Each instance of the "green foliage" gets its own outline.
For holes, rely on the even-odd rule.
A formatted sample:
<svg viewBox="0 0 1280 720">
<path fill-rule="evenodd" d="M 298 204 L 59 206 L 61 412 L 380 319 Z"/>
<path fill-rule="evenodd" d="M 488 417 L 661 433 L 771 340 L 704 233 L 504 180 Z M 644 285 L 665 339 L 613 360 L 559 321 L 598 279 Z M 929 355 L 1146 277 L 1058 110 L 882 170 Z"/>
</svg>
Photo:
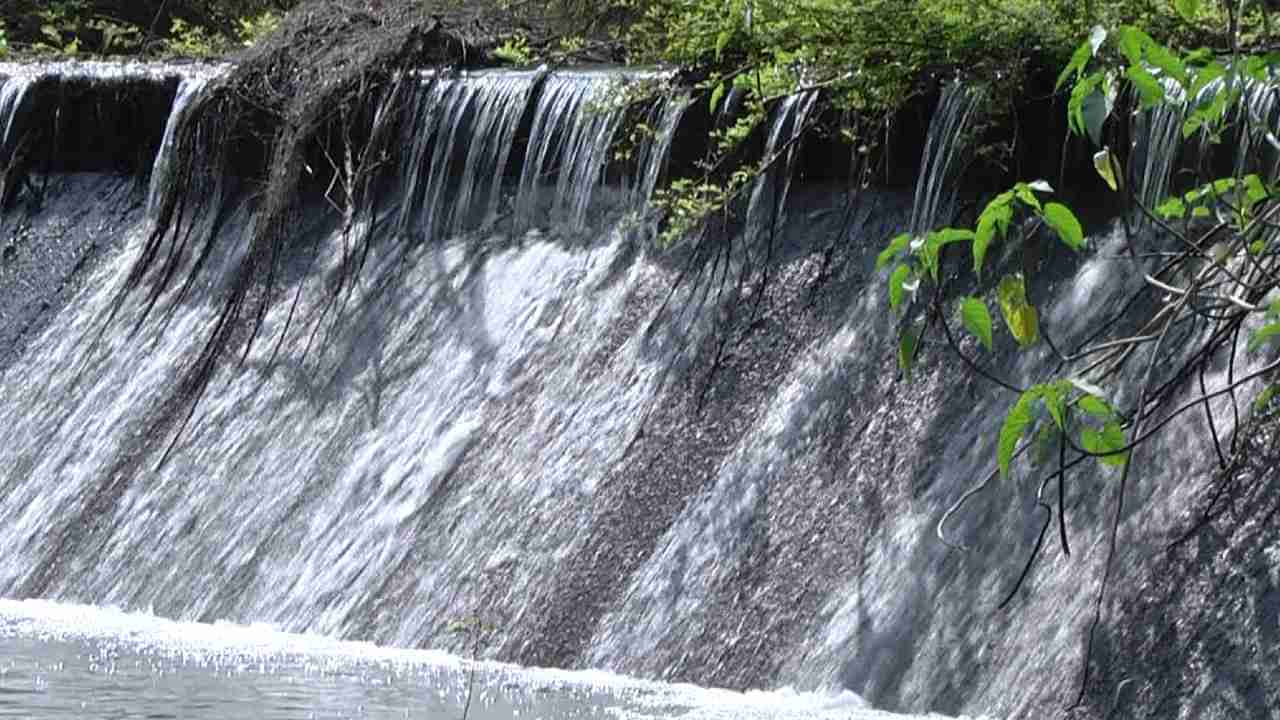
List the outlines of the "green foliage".
<svg viewBox="0 0 1280 720">
<path fill-rule="evenodd" d="M 974 297 L 962 297 L 959 303 L 959 312 L 963 324 L 967 331 L 974 335 L 989 352 L 994 349 L 993 330 L 993 325 L 989 310 L 984 302 Z"/>
<path fill-rule="evenodd" d="M 507 38 L 492 54 L 495 58 L 514 65 L 529 65 L 533 60 L 533 56 L 529 47 L 527 37 L 522 33 L 517 33 Z"/>
<path fill-rule="evenodd" d="M 0 20 L 0 61 L 8 55 L 9 47 L 6 30 L 4 23 Z"/>
<path fill-rule="evenodd" d="M 180 18 L 174 18 L 171 24 L 169 37 L 166 43 L 166 50 L 172 54 L 187 57 L 201 58 L 210 57 L 218 54 L 221 48 L 217 38 L 210 33 L 206 28 L 188 23 Z"/>
<path fill-rule="evenodd" d="M 1002 277 L 997 289 L 998 304 L 1007 326 L 1013 336 L 1021 347 L 1031 347 L 1039 341 L 1039 328 L 1038 313 L 1028 300 L 1026 293 L 1025 279 L 1021 273 L 1013 273 Z"/>
<path fill-rule="evenodd" d="M 280 27 L 281 17 L 273 10 L 265 10 L 258 14 L 237 18 L 237 36 L 241 44 L 246 47 L 251 47 L 263 38 L 275 32 Z"/>
</svg>

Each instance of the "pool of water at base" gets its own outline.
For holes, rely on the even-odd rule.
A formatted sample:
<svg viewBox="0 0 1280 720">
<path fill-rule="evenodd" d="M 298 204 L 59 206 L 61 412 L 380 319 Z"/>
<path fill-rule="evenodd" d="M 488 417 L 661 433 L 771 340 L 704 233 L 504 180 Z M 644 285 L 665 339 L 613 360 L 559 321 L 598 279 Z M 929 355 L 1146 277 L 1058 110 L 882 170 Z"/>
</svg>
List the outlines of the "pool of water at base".
<svg viewBox="0 0 1280 720">
<path fill-rule="evenodd" d="M 42 601 L 0 601 L 0 718 L 224 719 L 381 718 L 468 718 L 472 720 L 511 720 L 613 718 L 637 720 L 664 718 L 782 718 L 880 720 L 905 717 L 872 710 L 854 693 L 798 693 L 787 690 L 742 693 L 627 678 L 605 672 L 537 669 L 487 662 L 474 662 L 441 652 L 390 648 L 277 631 L 269 626 L 177 622 L 139 613 Z"/>
</svg>

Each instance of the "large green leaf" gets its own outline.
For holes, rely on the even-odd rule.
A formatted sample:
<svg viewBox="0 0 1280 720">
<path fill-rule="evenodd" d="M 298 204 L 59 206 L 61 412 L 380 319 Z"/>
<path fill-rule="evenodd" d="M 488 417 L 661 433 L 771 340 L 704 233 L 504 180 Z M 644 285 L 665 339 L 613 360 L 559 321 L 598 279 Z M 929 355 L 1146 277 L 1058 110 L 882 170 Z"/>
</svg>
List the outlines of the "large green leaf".
<svg viewBox="0 0 1280 720">
<path fill-rule="evenodd" d="M 1103 125 L 1112 112 L 1115 99 L 1114 91 L 1108 82 L 1103 82 L 1083 99 L 1081 110 L 1082 123 L 1089 137 L 1095 145 L 1101 145 Z"/>
<path fill-rule="evenodd" d="M 1044 206 L 1043 215 L 1047 223 L 1054 229 L 1065 244 L 1074 250 L 1079 251 L 1085 248 L 1085 241 L 1081 224 L 1069 208 L 1059 203 L 1048 203 Z"/>
<path fill-rule="evenodd" d="M 1087 65 L 1093 54 L 1089 40 L 1086 40 L 1077 47 L 1068 63 L 1058 77 L 1055 86 L 1055 91 L 1061 88 L 1073 74 L 1078 78 Z"/>
<path fill-rule="evenodd" d="M 971 297 L 962 297 L 959 304 L 959 309 L 964 327 L 981 342 L 981 343 L 989 352 L 993 350 L 993 323 L 988 309 L 985 303 L 979 299 Z"/>
<path fill-rule="evenodd" d="M 1024 278 L 1021 273 L 1013 273 L 1002 278 L 997 289 L 999 304 L 1006 323 L 1010 331 L 1021 346 L 1028 347 L 1037 343 L 1039 339 L 1038 322 L 1038 315 L 1035 309 L 1027 300 Z"/>
<path fill-rule="evenodd" d="M 1115 417 L 1115 412 L 1107 402 L 1096 395 L 1090 394 L 1080 396 L 1076 403 L 1078 408 L 1089 415 L 1105 420 Z"/>
<path fill-rule="evenodd" d="M 1130 82 L 1138 90 L 1142 109 L 1149 109 L 1158 105 L 1164 100 L 1165 92 L 1163 85 L 1149 72 L 1139 65 L 1130 65 L 1126 72 L 1126 76 Z"/>
<path fill-rule="evenodd" d="M 1006 233 L 1013 216 L 1013 210 L 1010 205 L 1013 195 L 1012 190 L 1002 194 L 989 203 L 979 218 L 972 248 L 975 274 L 981 274 L 986 255 L 989 247 L 992 242 Z"/>
<path fill-rule="evenodd" d="M 909 233 L 903 233 L 894 237 L 886 248 L 878 254 L 876 265 L 876 271 L 881 270 L 896 258 L 900 254 L 909 247 L 911 240 Z"/>
<path fill-rule="evenodd" d="M 1109 422 L 1100 430 L 1089 428 L 1083 429 L 1081 435 L 1081 447 L 1090 453 L 1098 455 L 1099 461 L 1109 465 L 1123 465 L 1128 456 L 1128 452 L 1117 452 L 1126 446 L 1126 440 L 1124 434 L 1118 422 Z"/>
<path fill-rule="evenodd" d="M 949 244 L 973 239 L 976 234 L 972 231 L 952 228 L 946 228 L 929 233 L 920 253 L 921 261 L 933 279 L 937 281 L 939 269 L 939 257 L 942 248 Z"/>
<path fill-rule="evenodd" d="M 1041 386 L 1034 386 L 1024 392 L 1006 416 L 998 437 L 998 464 L 1001 477 L 1007 477 L 1012 459 L 1018 444 L 1033 420 L 1033 408 L 1042 391 Z"/>
</svg>

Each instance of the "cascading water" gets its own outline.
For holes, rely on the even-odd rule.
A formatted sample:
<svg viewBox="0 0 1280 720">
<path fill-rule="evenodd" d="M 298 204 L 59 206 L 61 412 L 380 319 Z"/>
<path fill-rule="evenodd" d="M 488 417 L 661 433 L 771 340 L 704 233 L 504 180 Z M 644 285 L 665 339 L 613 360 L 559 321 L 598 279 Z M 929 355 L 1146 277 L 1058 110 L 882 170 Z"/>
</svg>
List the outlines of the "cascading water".
<svg viewBox="0 0 1280 720">
<path fill-rule="evenodd" d="M 752 190 L 743 237 L 770 236 L 773 270 L 758 313 L 729 328 L 716 321 L 744 300 L 739 292 L 707 293 L 715 274 L 681 273 L 682 258 L 654 253 L 598 205 L 608 204 L 610 147 L 624 112 L 604 102 L 616 78 L 605 72 L 498 73 L 420 78 L 399 187 L 388 190 L 364 221 L 374 241 L 341 316 L 320 342 L 307 322 L 330 308 L 346 233 L 319 197 L 296 232 L 322 249 L 284 258 L 281 289 L 299 302 L 268 305 L 261 333 L 280 342 L 253 345 L 242 366 L 222 366 L 163 466 L 179 382 L 208 336 L 252 218 L 252 201 L 230 211 L 202 281 L 159 297 L 164 322 L 141 322 L 145 292 L 116 299 L 149 229 L 140 204 L 120 222 L 71 184 L 22 223 L 53 238 L 70 222 L 115 228 L 100 262 L 88 266 L 72 302 L 52 314 L 0 377 L 0 525 L 0 595 L 122 608 L 183 621 L 176 624 L 85 609 L 83 623 L 125 627 L 120 636 L 178 635 L 160 650 L 181 647 L 194 622 L 267 623 L 279 630 L 738 687 L 793 686 L 803 691 L 853 691 L 884 707 L 915 711 L 1045 713 L 1074 687 L 1082 637 L 1106 545 L 1104 494 L 1115 482 L 1099 472 L 1073 473 L 1067 496 L 1072 555 L 1049 545 L 1010 613 L 992 612 L 1021 570 L 1038 528 L 1034 475 L 1017 474 L 957 515 L 946 531 L 970 551 L 953 550 L 934 536 L 938 520 L 990 467 L 1001 420 L 1011 401 L 957 365 L 926 361 L 909 384 L 897 381 L 894 333 L 882 285 L 869 271 L 884 239 L 908 228 L 921 233 L 944 218 L 974 98 L 950 86 L 927 138 L 916 196 L 870 189 L 857 194 L 853 224 L 825 211 L 845 195 L 791 181 L 801 135 L 817 103 L 811 93 L 779 101 L 765 140 L 774 167 Z M 1144 555 L 1181 521 L 1196 489 L 1183 481 L 1212 455 L 1198 417 L 1171 423 L 1132 493 L 1118 565 L 1139 593 Z M 1082 340 L 1085 316 L 1118 310 L 1143 279 L 1111 261 L 1123 242 L 1114 228 L 1091 237 L 1096 254 L 1054 277 L 1040 310 L 1063 348 Z M 0 602 L 0 651 L 29 644 L 66 618 L 64 606 Z M 686 107 L 682 99 L 662 109 L 633 193 L 652 191 Z M 1054 360 L 1038 351 L 994 355 L 991 369 L 1022 384 L 1041 377 Z M 295 641 L 273 633 L 260 656 L 275 664 Z M 1224 433 L 1234 426 L 1227 399 L 1208 403 Z M 832 278 L 818 240 L 841 237 Z M 86 653 L 75 639 L 48 651 L 55 662 Z M 1208 374 L 1210 385 L 1247 364 L 1243 357 Z M 182 123 L 183 97 L 181 82 L 169 124 Z M 476 643 L 456 627 L 487 629 Z M 265 688 L 284 682 L 264 671 Z"/>
<path fill-rule="evenodd" d="M 770 166 L 757 177 L 753 185 L 746 216 L 748 244 L 761 232 L 770 232 L 779 223 L 791 186 L 795 161 L 799 153 L 798 144 L 807 130 L 806 121 L 817 100 L 817 92 L 809 91 L 784 98 L 774 110 L 766 144 L 764 162 Z"/>
<path fill-rule="evenodd" d="M 963 159 L 961 155 L 969 144 L 957 141 L 968 129 L 980 104 L 980 96 L 977 90 L 956 80 L 946 85 L 942 90 L 936 111 L 931 121 L 925 142 L 912 210 L 910 227 L 913 236 L 922 236 L 940 224 L 946 224 L 957 189 L 956 181 Z"/>
<path fill-rule="evenodd" d="M 496 217 L 502 197 L 504 174 L 521 118 L 520 108 L 525 106 L 540 75 L 534 72 L 516 73 L 469 74 L 460 77 L 426 76 L 418 87 L 414 119 L 405 130 L 411 136 L 406 144 L 411 148 L 404 172 L 408 201 L 401 219 L 402 232 L 414 227 L 430 236 L 446 235 L 465 227 L 489 223 Z"/>
<path fill-rule="evenodd" d="M 182 124 L 187 121 L 201 91 L 213 80 L 226 71 L 225 67 L 214 66 L 209 68 L 199 67 L 195 72 L 183 75 L 180 79 L 158 152 L 152 169 L 148 195 L 148 212 L 155 215 L 163 188 L 169 183 L 172 159 L 175 152 L 175 133 Z"/>
<path fill-rule="evenodd" d="M 647 211 L 654 192 L 664 171 L 679 124 L 692 100 L 687 93 L 677 93 L 655 105 L 649 116 L 649 132 L 644 135 L 640 149 L 637 154 L 637 175 L 631 202 L 634 209 L 642 213 Z"/>
<path fill-rule="evenodd" d="M 546 79 L 536 104 L 528 147 L 522 167 L 517 205 L 521 227 L 537 225 L 536 217 L 540 212 L 541 187 L 552 174 L 557 178 L 549 217 L 576 229 L 584 227 L 595 190 L 604 180 L 604 171 L 610 160 L 609 149 L 623 116 L 623 108 L 608 106 L 606 99 L 618 77 L 589 72 L 552 75 Z"/>
</svg>

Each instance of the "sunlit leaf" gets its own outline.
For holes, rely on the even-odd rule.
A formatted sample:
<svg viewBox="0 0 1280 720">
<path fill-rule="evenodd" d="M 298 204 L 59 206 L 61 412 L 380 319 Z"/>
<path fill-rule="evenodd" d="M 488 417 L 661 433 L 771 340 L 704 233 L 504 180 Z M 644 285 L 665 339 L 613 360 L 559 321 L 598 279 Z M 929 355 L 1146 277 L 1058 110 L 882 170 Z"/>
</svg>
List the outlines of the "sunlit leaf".
<svg viewBox="0 0 1280 720">
<path fill-rule="evenodd" d="M 717 83 L 717 84 L 711 93 L 708 105 L 708 109 L 710 113 L 715 113 L 724 94 L 725 90 L 725 83 Z"/>
<path fill-rule="evenodd" d="M 1164 88 L 1156 78 L 1139 65 L 1131 65 L 1126 72 L 1126 76 L 1130 82 L 1138 91 L 1143 109 L 1148 109 L 1157 106 L 1164 100 L 1165 94 Z"/>
<path fill-rule="evenodd" d="M 1064 243 L 1074 250 L 1079 251 L 1085 248 L 1085 241 L 1081 224 L 1069 208 L 1059 203 L 1047 203 L 1044 208 L 1043 215 L 1046 221 L 1057 233 Z"/>
<path fill-rule="evenodd" d="M 1093 155 L 1093 162 L 1095 169 L 1099 175 L 1113 191 L 1119 191 L 1119 179 L 1121 175 L 1119 171 L 1119 164 L 1114 155 L 1109 148 L 1105 147 Z"/>
<path fill-rule="evenodd" d="M 1126 446 L 1126 441 L 1123 431 L 1117 422 L 1108 422 L 1100 431 L 1092 428 L 1084 428 L 1081 433 L 1081 447 L 1088 452 L 1099 456 L 1097 460 L 1108 465 L 1123 465 L 1128 457 L 1128 452 L 1117 452 Z"/>
<path fill-rule="evenodd" d="M 1180 219 L 1186 216 L 1187 209 L 1184 203 L 1178 197 L 1171 197 L 1159 205 L 1156 209 L 1156 214 L 1164 219 Z"/>
<path fill-rule="evenodd" d="M 1024 392 L 1006 416 L 999 435 L 997 456 L 1000 475 L 1003 478 L 1008 476 L 1010 465 L 1018 444 L 1033 420 L 1033 410 L 1034 404 L 1040 397 L 1041 389 L 1038 385 Z"/>
<path fill-rule="evenodd" d="M 1080 410 L 1094 417 L 1106 420 L 1115 416 L 1115 412 L 1106 401 L 1095 395 L 1091 394 L 1087 394 L 1080 397 L 1077 401 L 1077 405 Z"/>
<path fill-rule="evenodd" d="M 960 300 L 959 308 L 963 324 L 967 331 L 976 337 L 989 352 L 993 350 L 993 325 L 991 316 L 985 303 L 979 299 L 971 297 L 965 297 Z"/>
<path fill-rule="evenodd" d="M 990 245 L 994 240 L 1004 235 L 1013 217 L 1013 211 L 1009 204 L 1012 193 L 1004 193 L 989 204 L 980 216 L 972 248 L 975 274 L 981 274 L 987 252 Z"/>
<path fill-rule="evenodd" d="M 1254 402 L 1254 407 L 1256 411 L 1261 412 L 1267 409 L 1271 402 L 1280 392 L 1280 384 L 1272 384 L 1267 386 L 1258 396 Z"/>
<path fill-rule="evenodd" d="M 1028 347 L 1037 343 L 1039 339 L 1037 310 L 1027 301 L 1024 277 L 1019 273 L 1013 273 L 1002 278 L 997 289 L 998 299 L 1002 314 L 1011 333 L 1022 347 Z"/>
</svg>

